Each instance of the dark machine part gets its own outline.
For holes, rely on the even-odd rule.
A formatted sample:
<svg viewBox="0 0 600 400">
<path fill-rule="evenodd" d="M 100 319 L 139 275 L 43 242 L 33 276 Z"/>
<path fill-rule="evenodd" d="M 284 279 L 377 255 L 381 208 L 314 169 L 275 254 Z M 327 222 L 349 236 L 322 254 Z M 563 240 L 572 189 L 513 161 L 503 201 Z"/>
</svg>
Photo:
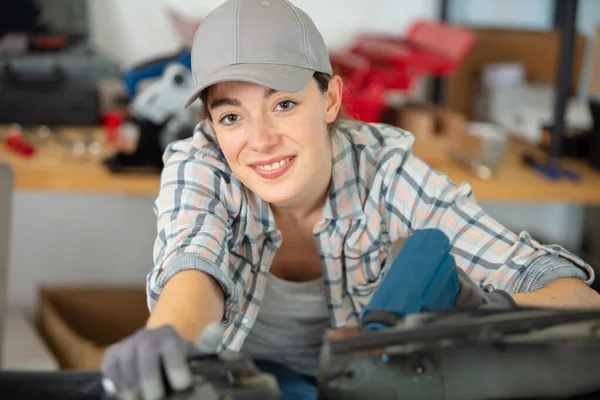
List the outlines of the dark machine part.
<svg viewBox="0 0 600 400">
<path fill-rule="evenodd" d="M 163 160 L 163 155 L 167 145 L 173 141 L 189 138 L 193 135 L 194 126 L 190 124 L 178 124 L 174 118 L 167 120 L 165 123 L 157 124 L 151 121 L 143 119 L 133 118 L 129 121 L 133 123 L 138 127 L 140 133 L 138 142 L 135 151 L 131 153 L 121 151 L 103 161 L 104 165 L 113 173 L 151 173 L 155 174 L 160 173 L 164 165 Z M 180 125 L 173 129 L 174 125 Z"/>
<path fill-rule="evenodd" d="M 34 72 L 16 69 L 6 64 L 0 79 L 0 124 L 41 125 L 72 126 L 93 126 L 100 123 L 101 115 L 101 108 L 99 91 L 94 81 L 85 79 L 71 79 L 61 68 L 53 68 L 43 72 L 38 71 Z"/>
<path fill-rule="evenodd" d="M 201 356 L 191 357 L 189 362 L 194 376 L 194 385 L 190 390 L 177 393 L 169 392 L 165 400 L 279 400 L 280 394 L 276 379 L 271 375 L 260 372 L 250 359 L 240 354 L 224 354 L 217 356 Z M 0 371 L 0 399 L 5 400 L 114 400 L 115 396 L 108 394 L 104 389 L 102 382 L 103 376 L 97 372 L 72 372 L 63 370 L 56 372 L 32 372 Z"/>
<path fill-rule="evenodd" d="M 111 399 L 111 397 L 105 394 L 101 382 L 102 376 L 95 372 L 74 372 L 61 370 L 56 372 L 31 372 L 9 371 L 0 371 L 0 391 L 3 400 L 15 400 L 20 399 L 43 400 L 61 399 L 66 400 L 98 400 Z"/>
<path fill-rule="evenodd" d="M 120 152 L 104 161 L 105 166 L 113 173 L 142 172 L 159 173 L 163 167 L 162 156 L 167 146 L 174 141 L 191 137 L 198 122 L 195 110 L 191 107 L 185 110 L 182 106 L 195 88 L 191 72 L 187 66 L 178 62 L 174 62 L 165 66 L 160 79 L 152 84 L 137 95 L 129 107 L 132 122 L 139 131 L 137 148 L 133 153 Z M 140 74 L 146 73 L 145 66 L 141 66 Z M 136 84 L 140 81 L 136 79 Z"/>
<path fill-rule="evenodd" d="M 414 315 L 399 319 L 394 327 L 377 331 L 354 329 L 338 329 L 329 331 L 322 350 L 318 384 L 319 400 L 403 399 L 458 400 L 505 399 L 591 399 L 600 396 L 600 365 L 597 360 L 600 355 L 600 311 L 584 311 L 525 309 L 489 309 L 475 310 L 452 310 Z"/>
<path fill-rule="evenodd" d="M 156 124 L 151 121 L 144 120 L 132 119 L 141 132 L 136 149 L 133 153 L 118 151 L 115 155 L 104 160 L 105 166 L 113 173 L 145 172 L 154 173 L 159 173 L 163 167 L 162 155 L 164 150 L 160 144 L 160 137 L 166 123 L 160 124 Z"/>
<path fill-rule="evenodd" d="M 590 164 L 595 168 L 600 170 L 600 94 L 590 98 L 590 108 L 592 116 L 593 123 L 589 139 L 589 155 L 588 155 Z"/>
<path fill-rule="evenodd" d="M 39 26 L 37 20 L 41 12 L 39 5 L 32 0 L 8 1 L 0 1 L 0 38 L 4 35 L 11 32 L 35 31 L 39 29 Z"/>
<path fill-rule="evenodd" d="M 202 399 L 213 400 L 221 399 L 244 400 L 277 400 L 281 397 L 276 377 L 260 371 L 247 355 L 240 353 L 224 353 L 219 356 L 201 356 L 191 359 L 190 363 L 195 379 L 194 389 L 188 393 L 183 393 L 170 398 L 174 400 L 198 400 Z"/>
</svg>

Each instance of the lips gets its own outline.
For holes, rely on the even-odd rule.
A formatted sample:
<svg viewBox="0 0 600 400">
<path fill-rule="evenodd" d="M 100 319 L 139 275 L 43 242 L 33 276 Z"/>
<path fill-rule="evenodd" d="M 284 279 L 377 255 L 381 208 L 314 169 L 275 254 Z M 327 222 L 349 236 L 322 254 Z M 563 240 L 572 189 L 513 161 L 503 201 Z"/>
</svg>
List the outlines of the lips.
<svg viewBox="0 0 600 400">
<path fill-rule="evenodd" d="M 274 179 L 278 178 L 288 171 L 295 162 L 296 158 L 295 156 L 291 156 L 281 156 L 277 157 L 267 160 L 250 164 L 250 166 L 256 174 L 265 179 Z"/>
</svg>

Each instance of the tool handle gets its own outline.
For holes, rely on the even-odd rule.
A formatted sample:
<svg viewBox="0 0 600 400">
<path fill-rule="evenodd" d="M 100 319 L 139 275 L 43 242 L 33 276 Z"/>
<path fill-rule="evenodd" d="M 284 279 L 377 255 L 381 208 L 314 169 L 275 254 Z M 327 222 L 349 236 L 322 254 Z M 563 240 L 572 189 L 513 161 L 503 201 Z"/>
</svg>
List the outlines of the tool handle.
<svg viewBox="0 0 600 400">
<path fill-rule="evenodd" d="M 390 325 L 392 320 L 387 317 L 387 321 L 376 321 L 369 315 L 374 312 L 394 313 L 400 317 L 410 314 L 426 311 L 437 311 L 451 308 L 460 289 L 460 284 L 455 261 L 450 252 L 450 245 L 448 237 L 441 231 L 437 229 L 425 229 L 416 232 L 406 240 L 401 251 L 391 264 L 383 279 L 361 316 L 361 324 L 364 328 L 374 330 Z"/>
</svg>

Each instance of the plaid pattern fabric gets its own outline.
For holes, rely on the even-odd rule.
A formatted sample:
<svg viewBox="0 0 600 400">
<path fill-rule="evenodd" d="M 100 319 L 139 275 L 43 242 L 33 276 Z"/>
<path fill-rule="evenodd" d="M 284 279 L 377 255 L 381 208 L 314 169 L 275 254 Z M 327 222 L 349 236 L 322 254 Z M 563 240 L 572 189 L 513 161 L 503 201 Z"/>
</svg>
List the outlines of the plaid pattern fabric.
<svg viewBox="0 0 600 400">
<path fill-rule="evenodd" d="M 314 230 L 326 285 L 331 327 L 356 326 L 360 314 L 369 301 L 391 260 L 390 253 L 393 243 L 423 228 L 439 228 L 449 237 L 456 262 L 477 284 L 513 292 L 537 290 L 551 280 L 563 277 L 579 277 L 591 283 L 594 278 L 593 269 L 579 258 L 556 245 L 545 246 L 532 239 L 526 231 L 516 235 L 491 218 L 477 205 L 468 184 L 455 185 L 444 175 L 431 168 L 412 153 L 414 136 L 393 126 L 342 121 L 332 139 L 333 159 L 333 177 L 328 198 L 320 220 Z M 201 270 L 213 276 L 223 288 L 226 296 L 224 323 L 227 328 L 222 349 L 239 350 L 259 311 L 269 267 L 282 240 L 267 204 L 243 186 L 231 172 L 209 125 L 201 122 L 192 138 L 171 144 L 166 152 L 160 192 L 155 203 L 158 230 L 154 250 L 155 266 L 147 277 L 148 305 L 152 311 L 164 284 L 175 274 L 186 269 Z"/>
</svg>

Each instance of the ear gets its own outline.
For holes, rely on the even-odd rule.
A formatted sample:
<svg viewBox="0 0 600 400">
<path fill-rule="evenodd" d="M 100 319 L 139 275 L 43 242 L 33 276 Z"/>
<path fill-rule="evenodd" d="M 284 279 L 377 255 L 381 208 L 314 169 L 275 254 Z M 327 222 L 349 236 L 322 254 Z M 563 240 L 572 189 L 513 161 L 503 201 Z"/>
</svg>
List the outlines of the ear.
<svg viewBox="0 0 600 400">
<path fill-rule="evenodd" d="M 343 85 L 343 80 L 338 76 L 336 75 L 331 78 L 328 85 L 328 89 L 325 95 L 326 102 L 325 117 L 325 121 L 327 124 L 331 123 L 335 121 L 340 110 L 342 105 Z"/>
</svg>

